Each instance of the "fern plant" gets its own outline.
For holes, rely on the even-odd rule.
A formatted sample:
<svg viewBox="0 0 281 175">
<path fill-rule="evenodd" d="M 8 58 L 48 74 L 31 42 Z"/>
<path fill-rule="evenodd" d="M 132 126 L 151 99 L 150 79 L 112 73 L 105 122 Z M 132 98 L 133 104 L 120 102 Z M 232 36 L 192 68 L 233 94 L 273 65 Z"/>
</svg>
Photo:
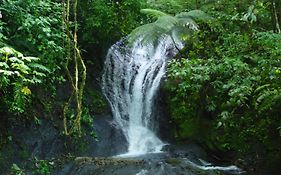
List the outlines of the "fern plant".
<svg viewBox="0 0 281 175">
<path fill-rule="evenodd" d="M 187 7 L 191 7 L 189 6 L 195 4 L 194 0 L 190 2 L 190 0 L 189 1 L 183 0 L 148 0 L 147 2 L 150 8 L 151 8 L 167 12 L 171 14 L 176 14 L 174 13 L 180 12 L 186 10 Z M 195 8 L 194 5 L 193 8 Z"/>
<path fill-rule="evenodd" d="M 38 63 L 39 58 L 35 57 L 26 57 L 21 53 L 10 47 L 2 47 L 0 50 L 0 93 L 1 95 L 0 100 L 1 104 L 5 104 L 6 108 L 10 111 L 14 113 L 24 113 L 26 104 L 30 98 L 31 92 L 30 86 L 41 83 L 43 78 L 45 77 L 47 73 L 50 73 L 50 70 L 46 67 Z"/>
<path fill-rule="evenodd" d="M 128 39 L 129 43 L 131 43 L 137 40 L 141 39 L 141 41 L 145 43 L 149 42 L 153 43 L 157 41 L 160 37 L 164 35 L 168 35 L 179 38 L 184 40 L 184 36 L 188 35 L 193 31 L 199 30 L 198 22 L 208 22 L 213 19 L 204 12 L 200 10 L 194 10 L 187 12 L 182 12 L 174 16 L 155 9 L 142 9 L 141 12 L 156 20 L 155 22 L 143 25 L 137 28 L 130 34 Z"/>
</svg>

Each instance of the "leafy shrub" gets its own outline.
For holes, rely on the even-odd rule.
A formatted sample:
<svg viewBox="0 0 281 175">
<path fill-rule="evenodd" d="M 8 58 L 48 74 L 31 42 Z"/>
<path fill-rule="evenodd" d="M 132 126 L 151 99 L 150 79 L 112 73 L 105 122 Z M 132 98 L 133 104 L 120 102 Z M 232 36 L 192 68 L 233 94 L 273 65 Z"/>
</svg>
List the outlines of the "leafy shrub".
<svg viewBox="0 0 281 175">
<path fill-rule="evenodd" d="M 26 172 L 25 174 L 24 170 L 21 169 L 17 164 L 13 164 L 11 168 L 11 174 L 14 175 L 26 175 Z"/>
<path fill-rule="evenodd" d="M 0 100 L 1 106 L 5 106 L 9 111 L 18 114 L 24 112 L 27 104 L 30 98 L 31 93 L 31 86 L 41 83 L 43 78 L 51 71 L 44 66 L 38 63 L 39 58 L 35 57 L 26 57 L 21 53 L 12 48 L 8 47 L 2 47 L 0 50 L 0 92 L 1 96 Z"/>
<path fill-rule="evenodd" d="M 50 84 L 54 84 L 55 81 L 64 79 L 62 77 L 61 70 L 65 61 L 63 43 L 65 34 L 62 28 L 62 12 L 61 3 L 53 1 L 27 0 L 13 1 L 15 0 L 5 0 L 0 4 L 0 8 L 2 11 L 3 16 L 2 19 L 3 27 L 2 32 L 7 38 L 3 40 L 7 44 L 18 50 L 23 51 L 23 54 L 29 55 L 33 55 L 41 58 L 41 62 L 51 71 L 48 77 Z"/>
<path fill-rule="evenodd" d="M 47 175 L 51 174 L 52 169 L 53 171 L 54 165 L 54 161 L 48 160 L 41 160 L 35 157 L 33 161 L 34 161 L 33 173 L 35 174 L 42 175 Z"/>
<path fill-rule="evenodd" d="M 267 156 L 280 154 L 280 148 L 281 138 L 280 131 L 281 121 L 279 113 L 281 106 L 281 35 L 270 32 L 262 32 L 254 31 L 248 34 L 234 33 L 216 33 L 209 31 L 202 31 L 197 34 L 199 41 L 192 44 L 186 54 L 186 56 L 179 61 L 173 60 L 169 63 L 167 88 L 171 94 L 169 101 L 174 123 L 179 126 L 178 133 L 179 138 L 193 137 L 193 138 L 206 143 L 210 146 L 225 150 L 234 150 L 241 153 L 249 152 L 259 155 L 261 149 L 267 152 Z M 203 42 L 203 38 L 208 38 L 218 36 L 211 42 Z"/>
</svg>

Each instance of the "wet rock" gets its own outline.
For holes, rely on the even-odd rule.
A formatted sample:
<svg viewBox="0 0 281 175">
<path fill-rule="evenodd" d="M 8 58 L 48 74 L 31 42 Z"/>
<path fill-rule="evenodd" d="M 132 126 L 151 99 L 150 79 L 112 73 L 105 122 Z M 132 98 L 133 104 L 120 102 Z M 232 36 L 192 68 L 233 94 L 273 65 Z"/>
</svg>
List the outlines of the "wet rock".
<svg viewBox="0 0 281 175">
<path fill-rule="evenodd" d="M 121 158 L 111 157 L 98 157 L 100 158 L 80 157 L 75 159 L 71 169 L 67 172 L 59 175 L 207 175 L 240 174 L 241 171 L 236 167 L 233 166 L 225 167 L 214 166 L 205 162 L 197 157 L 197 163 L 192 161 L 185 157 L 170 157 L 170 153 L 163 153 L 159 154 L 151 154 L 134 157 Z"/>
<path fill-rule="evenodd" d="M 190 141 L 189 143 L 184 143 L 173 145 L 174 144 L 164 146 L 162 150 L 162 151 L 167 152 L 168 152 L 170 157 L 187 158 L 192 161 L 197 162 L 199 157 L 206 160 L 207 159 L 207 155 L 205 151 L 200 147 L 194 143 Z"/>
<path fill-rule="evenodd" d="M 77 156 L 110 156 L 126 152 L 127 148 L 127 142 L 121 130 L 113 124 L 111 115 L 104 115 L 94 117 L 94 127 L 88 129 L 96 132 L 97 140 L 88 135 L 83 138 L 83 143 L 78 142 L 73 144 L 74 139 L 68 138 L 63 136 L 60 129 L 54 125 L 54 122 L 43 119 L 40 124 L 22 125 L 16 126 L 9 132 L 13 133 L 9 144 L 4 145 L 0 153 L 0 160 L 6 160 L 1 162 L 0 172 L 7 172 L 13 163 L 15 163 L 22 167 L 25 166 L 26 162 L 36 157 L 39 159 L 47 160 L 60 158 L 70 153 Z M 83 149 L 78 148 L 83 146 Z"/>
<path fill-rule="evenodd" d="M 122 159 L 108 158 L 101 158 L 97 160 L 94 159 L 85 161 L 87 159 L 82 160 L 76 160 L 73 166 L 69 172 L 64 175 L 135 175 L 135 174 L 139 175 L 143 174 L 148 175 L 177 175 L 181 173 L 185 175 L 188 174 L 193 175 L 193 173 L 187 170 L 185 171 L 178 167 L 175 167 L 165 163 L 161 160 L 156 159 L 148 161 L 149 160 L 134 160 L 126 159 L 120 160 Z"/>
<path fill-rule="evenodd" d="M 145 162 L 142 160 L 127 159 L 113 158 L 109 158 L 97 157 L 93 158 L 87 157 L 80 157 L 75 159 L 71 169 L 69 169 L 69 172 L 64 172 L 64 174 L 65 175 L 91 175 L 112 174 L 123 174 L 127 172 L 128 173 L 137 173 L 138 170 L 142 168 Z M 59 173 L 62 175 L 63 173 Z"/>
<path fill-rule="evenodd" d="M 177 166 L 177 165 L 181 164 L 181 160 L 176 158 L 169 158 L 166 160 L 166 164 L 167 163 L 173 166 Z"/>
<path fill-rule="evenodd" d="M 105 115 L 107 116 L 99 116 L 95 117 L 94 121 L 94 125 L 93 127 L 95 132 L 97 136 L 97 140 L 92 140 L 88 143 L 87 147 L 90 148 L 83 154 L 81 155 L 86 156 L 91 156 L 104 157 L 111 156 L 123 153 L 127 151 L 128 144 L 125 137 L 122 132 L 120 128 L 112 121 L 112 117 L 109 115 Z"/>
</svg>

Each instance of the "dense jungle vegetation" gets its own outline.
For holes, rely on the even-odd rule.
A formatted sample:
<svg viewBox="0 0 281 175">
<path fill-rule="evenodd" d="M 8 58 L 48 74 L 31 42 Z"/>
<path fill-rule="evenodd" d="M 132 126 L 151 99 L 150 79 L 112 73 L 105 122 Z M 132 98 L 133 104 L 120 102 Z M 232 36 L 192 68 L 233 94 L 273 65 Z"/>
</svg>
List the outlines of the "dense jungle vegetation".
<svg viewBox="0 0 281 175">
<path fill-rule="evenodd" d="M 198 29 L 193 32 L 182 30 L 181 38 L 186 42 L 184 48 L 169 63 L 163 89 L 167 94 L 166 100 L 171 122 L 171 130 L 176 141 L 194 140 L 212 152 L 220 152 L 230 156 L 232 161 L 242 166 L 249 165 L 255 167 L 262 166 L 276 170 L 281 161 L 281 26 L 281 1 L 275 0 L 122 0 L 0 0 L 0 149 L 11 142 L 18 144 L 12 131 L 19 125 L 40 125 L 43 120 L 50 120 L 58 127 L 64 137 L 78 140 L 82 136 L 88 134 L 85 128 L 95 122 L 91 117 L 103 113 L 107 110 L 106 102 L 102 95 L 99 85 L 103 62 L 108 48 L 120 39 L 129 35 L 133 38 L 142 34 L 153 31 L 151 38 L 160 34 L 169 34 L 174 26 L 187 27 L 178 22 L 183 18 L 188 19 Z M 48 173 L 47 162 L 36 160 L 43 170 L 37 174 Z M 11 168 L 20 175 L 20 169 L 15 163 Z M 0 162 L 5 160 L 0 153 Z M 218 157 L 217 157 L 218 161 L 226 159 Z"/>
</svg>

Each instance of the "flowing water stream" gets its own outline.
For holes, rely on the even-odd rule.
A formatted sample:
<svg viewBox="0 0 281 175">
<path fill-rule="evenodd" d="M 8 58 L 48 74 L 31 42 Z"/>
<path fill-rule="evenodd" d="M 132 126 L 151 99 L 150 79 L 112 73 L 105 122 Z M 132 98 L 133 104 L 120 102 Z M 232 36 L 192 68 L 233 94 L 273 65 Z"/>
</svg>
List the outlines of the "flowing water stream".
<svg viewBox="0 0 281 175">
<path fill-rule="evenodd" d="M 111 106 L 113 114 L 115 120 L 121 128 L 128 142 L 128 151 L 125 155 L 136 155 L 154 152 L 160 152 L 164 144 L 157 136 L 157 130 L 158 126 L 157 121 L 157 117 L 155 111 L 155 98 L 157 95 L 161 80 L 165 73 L 165 69 L 168 58 L 176 54 L 175 43 L 170 36 L 163 36 L 157 44 L 148 43 L 141 40 L 136 41 L 129 47 L 120 42 L 112 46 L 109 51 L 105 62 L 105 66 L 103 78 L 103 90 Z"/>
<path fill-rule="evenodd" d="M 104 72 L 102 80 L 103 92 L 110 104 L 114 120 L 120 128 L 125 136 L 128 143 L 128 147 L 127 152 L 117 157 L 131 157 L 134 159 L 141 159 L 142 156 L 147 157 L 151 156 L 151 153 L 161 153 L 162 154 L 154 154 L 153 158 L 146 162 L 147 166 L 140 167 L 134 166 L 130 170 L 130 166 L 126 166 L 132 174 L 142 175 L 155 174 L 178 174 L 200 174 L 201 170 L 209 174 L 218 171 L 230 174 L 240 174 L 244 172 L 235 166 L 219 167 L 205 162 L 198 158 L 193 161 L 187 158 L 177 157 L 177 161 L 181 162 L 178 166 L 178 170 L 174 169 L 175 167 L 169 165 L 166 161 L 170 157 L 169 153 L 162 153 L 161 152 L 162 147 L 166 144 L 157 136 L 158 126 L 158 121 L 156 100 L 161 81 L 165 73 L 166 64 L 168 60 L 177 54 L 178 50 L 183 47 L 182 42 L 175 37 L 165 36 L 159 38 L 158 43 L 143 42 L 141 38 L 132 44 L 127 44 L 123 41 L 118 42 L 109 49 L 104 66 Z M 119 166 L 115 171 L 122 171 Z M 189 170 L 182 170 L 182 166 L 188 169 Z M 158 157 L 163 154 L 165 158 Z M 139 170 L 138 173 L 134 171 Z M 191 170 L 196 172 L 191 172 Z"/>
</svg>

